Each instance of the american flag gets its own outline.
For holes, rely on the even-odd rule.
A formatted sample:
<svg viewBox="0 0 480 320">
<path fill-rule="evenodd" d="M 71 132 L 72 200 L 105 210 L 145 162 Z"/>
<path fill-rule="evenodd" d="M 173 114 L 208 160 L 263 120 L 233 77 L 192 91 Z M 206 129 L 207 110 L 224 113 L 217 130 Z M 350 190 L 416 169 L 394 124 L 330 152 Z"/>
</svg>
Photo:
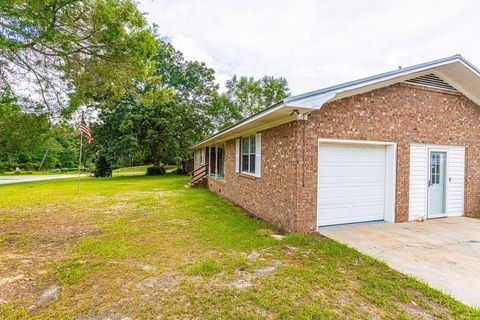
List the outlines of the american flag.
<svg viewBox="0 0 480 320">
<path fill-rule="evenodd" d="M 86 136 L 88 140 L 88 143 L 91 143 L 92 137 L 90 133 L 89 129 L 84 122 L 84 119 L 82 114 L 82 120 L 80 125 L 80 129 Z"/>
</svg>

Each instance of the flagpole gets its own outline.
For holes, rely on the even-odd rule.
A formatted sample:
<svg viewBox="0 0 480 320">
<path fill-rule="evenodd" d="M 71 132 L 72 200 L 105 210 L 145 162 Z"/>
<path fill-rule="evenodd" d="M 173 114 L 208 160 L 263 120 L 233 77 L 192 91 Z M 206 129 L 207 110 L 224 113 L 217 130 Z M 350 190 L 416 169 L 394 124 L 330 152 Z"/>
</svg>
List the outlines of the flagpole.
<svg viewBox="0 0 480 320">
<path fill-rule="evenodd" d="M 79 157 L 78 174 L 78 181 L 77 194 L 80 194 L 80 177 L 81 163 L 82 153 L 83 137 L 83 133 L 80 129 L 80 150 Z M 83 121 L 83 113 L 82 111 L 82 116 L 81 121 Z"/>
</svg>

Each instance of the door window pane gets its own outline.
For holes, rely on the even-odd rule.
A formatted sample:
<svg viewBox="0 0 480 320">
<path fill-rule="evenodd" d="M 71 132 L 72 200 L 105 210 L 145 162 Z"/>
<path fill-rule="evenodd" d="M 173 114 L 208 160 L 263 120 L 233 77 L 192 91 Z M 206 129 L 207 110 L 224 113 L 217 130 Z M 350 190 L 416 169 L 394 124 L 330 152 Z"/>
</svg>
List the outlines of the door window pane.
<svg viewBox="0 0 480 320">
<path fill-rule="evenodd" d="M 429 204 L 428 207 L 428 215 L 434 217 L 445 214 L 446 210 L 446 167 L 447 153 L 439 151 L 430 151 L 430 183 L 428 197 Z"/>
</svg>

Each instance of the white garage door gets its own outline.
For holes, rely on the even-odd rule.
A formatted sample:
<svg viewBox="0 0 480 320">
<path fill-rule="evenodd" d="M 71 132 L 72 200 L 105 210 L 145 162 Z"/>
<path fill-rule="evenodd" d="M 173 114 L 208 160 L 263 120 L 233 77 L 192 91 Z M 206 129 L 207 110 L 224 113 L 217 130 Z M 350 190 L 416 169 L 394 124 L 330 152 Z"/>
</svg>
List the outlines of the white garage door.
<svg viewBox="0 0 480 320">
<path fill-rule="evenodd" d="M 385 206 L 386 147 L 381 145 L 320 144 L 318 160 L 318 183 L 317 220 L 318 226 L 325 226 L 339 224 L 384 220 Z"/>
</svg>

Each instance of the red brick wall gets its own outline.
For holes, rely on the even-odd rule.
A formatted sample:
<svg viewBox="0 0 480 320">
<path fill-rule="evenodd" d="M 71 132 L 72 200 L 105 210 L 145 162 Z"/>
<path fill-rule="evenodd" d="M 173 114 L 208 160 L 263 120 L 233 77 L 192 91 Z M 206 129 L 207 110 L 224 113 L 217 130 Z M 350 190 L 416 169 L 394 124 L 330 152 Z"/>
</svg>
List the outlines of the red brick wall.
<svg viewBox="0 0 480 320">
<path fill-rule="evenodd" d="M 408 220 L 409 191 L 409 144 L 416 143 L 466 145 L 466 155 L 465 214 L 480 214 L 480 163 L 478 158 L 480 146 L 480 107 L 461 94 L 405 84 L 396 84 L 363 94 L 328 103 L 319 110 L 309 114 L 307 122 L 295 121 L 262 132 L 262 178 L 254 180 L 249 179 L 235 173 L 235 140 L 228 141 L 226 145 L 226 158 L 225 181 L 220 193 L 239 205 L 265 219 L 283 226 L 286 230 L 307 232 L 316 231 L 317 171 L 318 138 L 388 141 L 397 143 L 396 212 L 396 221 Z M 212 189 L 216 188 L 212 182 L 208 184 Z"/>
<path fill-rule="evenodd" d="M 296 136 L 296 122 L 291 122 L 262 132 L 262 161 L 261 178 L 235 173 L 235 140 L 227 141 L 225 147 L 225 183 L 217 182 L 210 177 L 208 184 L 210 189 L 219 193 L 246 210 L 283 228 L 290 231 L 294 230 L 296 214 L 296 174 L 295 170 L 296 166 L 295 142 Z"/>
</svg>

